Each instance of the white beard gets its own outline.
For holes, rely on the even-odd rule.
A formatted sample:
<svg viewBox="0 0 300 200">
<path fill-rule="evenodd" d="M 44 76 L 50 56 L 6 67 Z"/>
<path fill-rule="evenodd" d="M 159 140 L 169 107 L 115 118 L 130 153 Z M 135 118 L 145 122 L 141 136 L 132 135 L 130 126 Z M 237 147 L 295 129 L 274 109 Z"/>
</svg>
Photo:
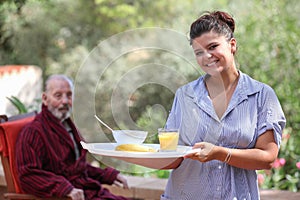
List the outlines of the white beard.
<svg viewBox="0 0 300 200">
<path fill-rule="evenodd" d="M 57 118 L 61 121 L 63 121 L 71 116 L 72 109 L 69 107 L 67 108 L 69 108 L 68 112 L 64 113 L 60 111 L 59 112 L 59 108 L 54 108 L 48 107 L 48 110 Z"/>
</svg>

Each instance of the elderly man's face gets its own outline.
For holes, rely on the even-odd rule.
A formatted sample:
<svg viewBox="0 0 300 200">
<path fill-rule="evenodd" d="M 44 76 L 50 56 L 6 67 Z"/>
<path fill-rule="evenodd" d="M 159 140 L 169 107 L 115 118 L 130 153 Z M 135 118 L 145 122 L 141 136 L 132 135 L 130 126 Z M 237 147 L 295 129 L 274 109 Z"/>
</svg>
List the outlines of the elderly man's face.
<svg viewBox="0 0 300 200">
<path fill-rule="evenodd" d="M 56 117 L 60 120 L 63 120 L 69 117 L 71 113 L 72 107 L 72 89 L 68 81 L 67 80 L 59 79 L 52 79 L 48 84 L 46 90 L 43 94 L 42 98 L 43 102 L 48 108 L 49 111 Z"/>
</svg>

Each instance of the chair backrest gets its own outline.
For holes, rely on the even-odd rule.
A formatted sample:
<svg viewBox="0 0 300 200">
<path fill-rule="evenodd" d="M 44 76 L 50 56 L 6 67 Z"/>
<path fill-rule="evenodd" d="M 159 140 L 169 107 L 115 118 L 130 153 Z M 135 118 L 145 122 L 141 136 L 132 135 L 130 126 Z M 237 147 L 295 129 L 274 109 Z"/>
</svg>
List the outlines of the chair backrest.
<svg viewBox="0 0 300 200">
<path fill-rule="evenodd" d="M 21 131 L 23 127 L 34 119 L 36 113 L 34 112 L 33 112 L 28 114 L 24 115 L 15 116 L 11 118 L 10 119 L 9 117 L 7 122 L 0 123 L 0 151 L 5 178 L 7 183 L 7 191 L 10 192 L 22 193 L 17 175 L 16 165 L 15 160 L 15 146 L 18 135 Z"/>
</svg>

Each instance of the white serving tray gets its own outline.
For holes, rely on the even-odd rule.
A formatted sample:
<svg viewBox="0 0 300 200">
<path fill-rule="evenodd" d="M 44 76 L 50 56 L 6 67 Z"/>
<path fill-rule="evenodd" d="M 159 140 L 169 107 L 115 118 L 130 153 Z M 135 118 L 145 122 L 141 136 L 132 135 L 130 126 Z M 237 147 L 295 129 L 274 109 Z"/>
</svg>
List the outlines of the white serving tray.
<svg viewBox="0 0 300 200">
<path fill-rule="evenodd" d="M 116 151 L 115 148 L 118 145 L 115 143 L 86 143 L 82 141 L 81 142 L 82 147 L 87 150 L 92 154 L 110 157 L 125 161 L 131 163 L 140 165 L 146 167 L 156 169 L 161 169 L 166 167 L 172 163 L 176 160 L 191 152 L 191 147 L 178 145 L 177 151 L 167 152 L 159 152 L 159 144 L 143 144 L 143 145 L 152 147 L 158 150 L 158 152 L 136 152 Z"/>
</svg>

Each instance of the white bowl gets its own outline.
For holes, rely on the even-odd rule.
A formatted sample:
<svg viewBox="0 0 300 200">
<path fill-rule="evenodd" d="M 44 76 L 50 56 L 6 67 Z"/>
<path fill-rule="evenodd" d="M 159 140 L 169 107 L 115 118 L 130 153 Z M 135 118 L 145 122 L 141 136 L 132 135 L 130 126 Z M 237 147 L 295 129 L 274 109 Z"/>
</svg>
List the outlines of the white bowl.
<svg viewBox="0 0 300 200">
<path fill-rule="evenodd" d="M 114 138 L 118 145 L 119 144 L 142 144 L 145 140 L 148 134 L 148 132 L 147 131 L 133 130 L 113 130 L 113 132 L 112 133 Z"/>
</svg>

